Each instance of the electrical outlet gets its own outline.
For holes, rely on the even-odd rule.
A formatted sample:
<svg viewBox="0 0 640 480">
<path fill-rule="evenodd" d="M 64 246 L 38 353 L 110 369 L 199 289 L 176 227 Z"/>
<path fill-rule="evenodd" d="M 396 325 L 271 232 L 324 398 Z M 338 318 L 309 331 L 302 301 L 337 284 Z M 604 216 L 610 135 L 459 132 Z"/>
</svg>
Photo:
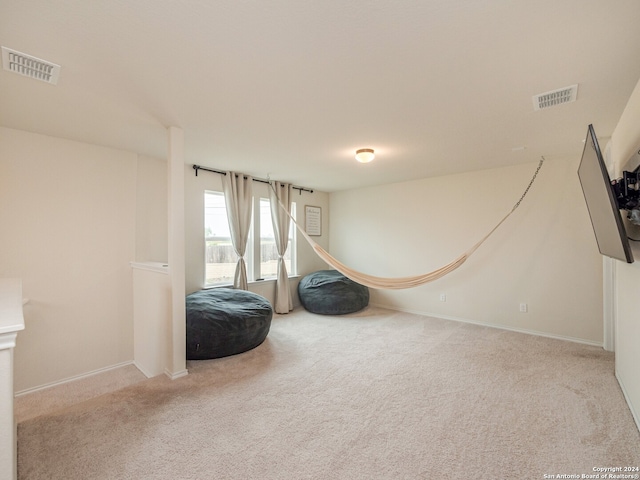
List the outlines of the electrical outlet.
<svg viewBox="0 0 640 480">
<path fill-rule="evenodd" d="M 529 312 L 528 311 L 528 305 L 525 303 L 521 303 L 520 306 L 520 312 L 525 313 Z"/>
<path fill-rule="evenodd" d="M 446 294 L 442 293 L 441 293 L 439 298 L 440 298 L 441 303 L 442 302 L 446 302 Z"/>
</svg>

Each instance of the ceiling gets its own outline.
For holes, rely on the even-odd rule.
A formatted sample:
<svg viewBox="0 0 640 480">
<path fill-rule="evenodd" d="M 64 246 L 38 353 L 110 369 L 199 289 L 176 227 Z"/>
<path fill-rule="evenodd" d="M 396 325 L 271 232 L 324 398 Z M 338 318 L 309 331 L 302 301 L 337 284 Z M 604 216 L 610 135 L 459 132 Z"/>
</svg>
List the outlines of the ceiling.
<svg viewBox="0 0 640 480">
<path fill-rule="evenodd" d="M 548 159 L 580 156 L 588 123 L 593 123 L 600 137 L 610 136 L 640 75 L 640 3 L 636 0 L 252 0 L 0 0 L 0 45 L 61 65 L 60 80 L 54 86 L 0 69 L 0 125 L 165 158 L 168 126 L 179 126 L 185 131 L 185 162 L 287 181 L 328 192 L 365 186 L 536 161 L 543 155 Z M 578 83 L 578 101 L 535 112 L 532 96 Z M 375 161 L 361 165 L 352 158 L 357 148 L 375 148 Z"/>
</svg>

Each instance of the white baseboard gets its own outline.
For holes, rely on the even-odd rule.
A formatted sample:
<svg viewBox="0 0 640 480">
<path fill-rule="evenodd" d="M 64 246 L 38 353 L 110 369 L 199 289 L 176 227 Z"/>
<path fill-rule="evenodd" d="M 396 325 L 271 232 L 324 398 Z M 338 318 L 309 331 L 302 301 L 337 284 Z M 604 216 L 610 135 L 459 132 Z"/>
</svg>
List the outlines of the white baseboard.
<svg viewBox="0 0 640 480">
<path fill-rule="evenodd" d="M 136 367 L 141 372 L 146 376 L 144 377 L 151 378 L 155 376 L 146 371 L 145 368 L 144 368 L 136 362 L 134 361 L 133 363 Z"/>
<path fill-rule="evenodd" d="M 39 391 L 91 377 L 97 375 L 121 368 L 126 366 L 133 365 L 148 378 L 152 377 L 133 361 L 128 361 L 98 369 L 78 375 L 66 378 L 62 380 L 49 383 L 15 392 L 14 397 L 18 397 Z M 173 380 L 187 375 L 189 371 L 185 370 L 172 374 L 167 370 L 164 372 L 166 376 Z"/>
<path fill-rule="evenodd" d="M 185 376 L 188 375 L 188 370 L 186 369 L 180 371 L 175 373 L 171 373 L 168 369 L 165 369 L 165 375 L 172 380 L 174 380 Z"/>
<path fill-rule="evenodd" d="M 547 333 L 534 330 L 524 329 L 478 321 L 457 317 L 428 312 L 404 309 L 381 304 L 369 303 L 373 306 L 390 310 L 408 313 L 459 322 L 471 324 L 526 334 L 561 340 L 593 346 L 599 347 L 603 347 L 603 343 L 591 341 L 584 339 Z"/>
<path fill-rule="evenodd" d="M 96 375 L 131 365 L 135 365 L 133 361 L 128 361 L 95 370 L 75 376 L 66 378 L 62 380 L 38 386 L 15 392 L 14 396 L 16 397 L 43 390 L 68 383 L 84 379 Z"/>
<path fill-rule="evenodd" d="M 635 422 L 638 429 L 640 432 L 640 417 L 637 412 L 636 412 L 632 403 L 625 387 L 624 383 L 616 370 L 615 376 L 620 386 L 628 406 L 630 410 Z"/>
</svg>

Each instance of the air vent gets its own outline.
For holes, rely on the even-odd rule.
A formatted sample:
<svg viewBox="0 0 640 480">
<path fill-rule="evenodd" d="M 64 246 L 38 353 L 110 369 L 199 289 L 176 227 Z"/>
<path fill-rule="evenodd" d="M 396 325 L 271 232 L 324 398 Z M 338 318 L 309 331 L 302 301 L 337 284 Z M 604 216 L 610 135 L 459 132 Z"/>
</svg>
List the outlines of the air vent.
<svg viewBox="0 0 640 480">
<path fill-rule="evenodd" d="M 17 51 L 12 50 L 3 46 L 2 49 L 2 61 L 4 69 L 12 72 L 38 80 L 51 84 L 56 85 L 57 83 L 60 71 L 60 66 Z"/>
<path fill-rule="evenodd" d="M 534 110 L 541 110 L 556 106 L 561 104 L 573 102 L 576 100 L 577 96 L 578 84 L 551 91 L 533 96 Z"/>
</svg>

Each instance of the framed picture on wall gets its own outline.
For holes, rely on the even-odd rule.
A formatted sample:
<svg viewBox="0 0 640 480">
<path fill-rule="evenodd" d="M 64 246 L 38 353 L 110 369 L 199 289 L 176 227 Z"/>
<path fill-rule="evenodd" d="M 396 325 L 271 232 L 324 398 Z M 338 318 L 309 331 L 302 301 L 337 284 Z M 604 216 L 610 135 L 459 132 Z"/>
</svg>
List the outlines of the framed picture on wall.
<svg viewBox="0 0 640 480">
<path fill-rule="evenodd" d="M 321 207 L 305 205 L 305 231 L 308 235 L 313 236 L 321 236 L 322 233 L 321 228 L 322 224 L 321 211 Z"/>
</svg>

